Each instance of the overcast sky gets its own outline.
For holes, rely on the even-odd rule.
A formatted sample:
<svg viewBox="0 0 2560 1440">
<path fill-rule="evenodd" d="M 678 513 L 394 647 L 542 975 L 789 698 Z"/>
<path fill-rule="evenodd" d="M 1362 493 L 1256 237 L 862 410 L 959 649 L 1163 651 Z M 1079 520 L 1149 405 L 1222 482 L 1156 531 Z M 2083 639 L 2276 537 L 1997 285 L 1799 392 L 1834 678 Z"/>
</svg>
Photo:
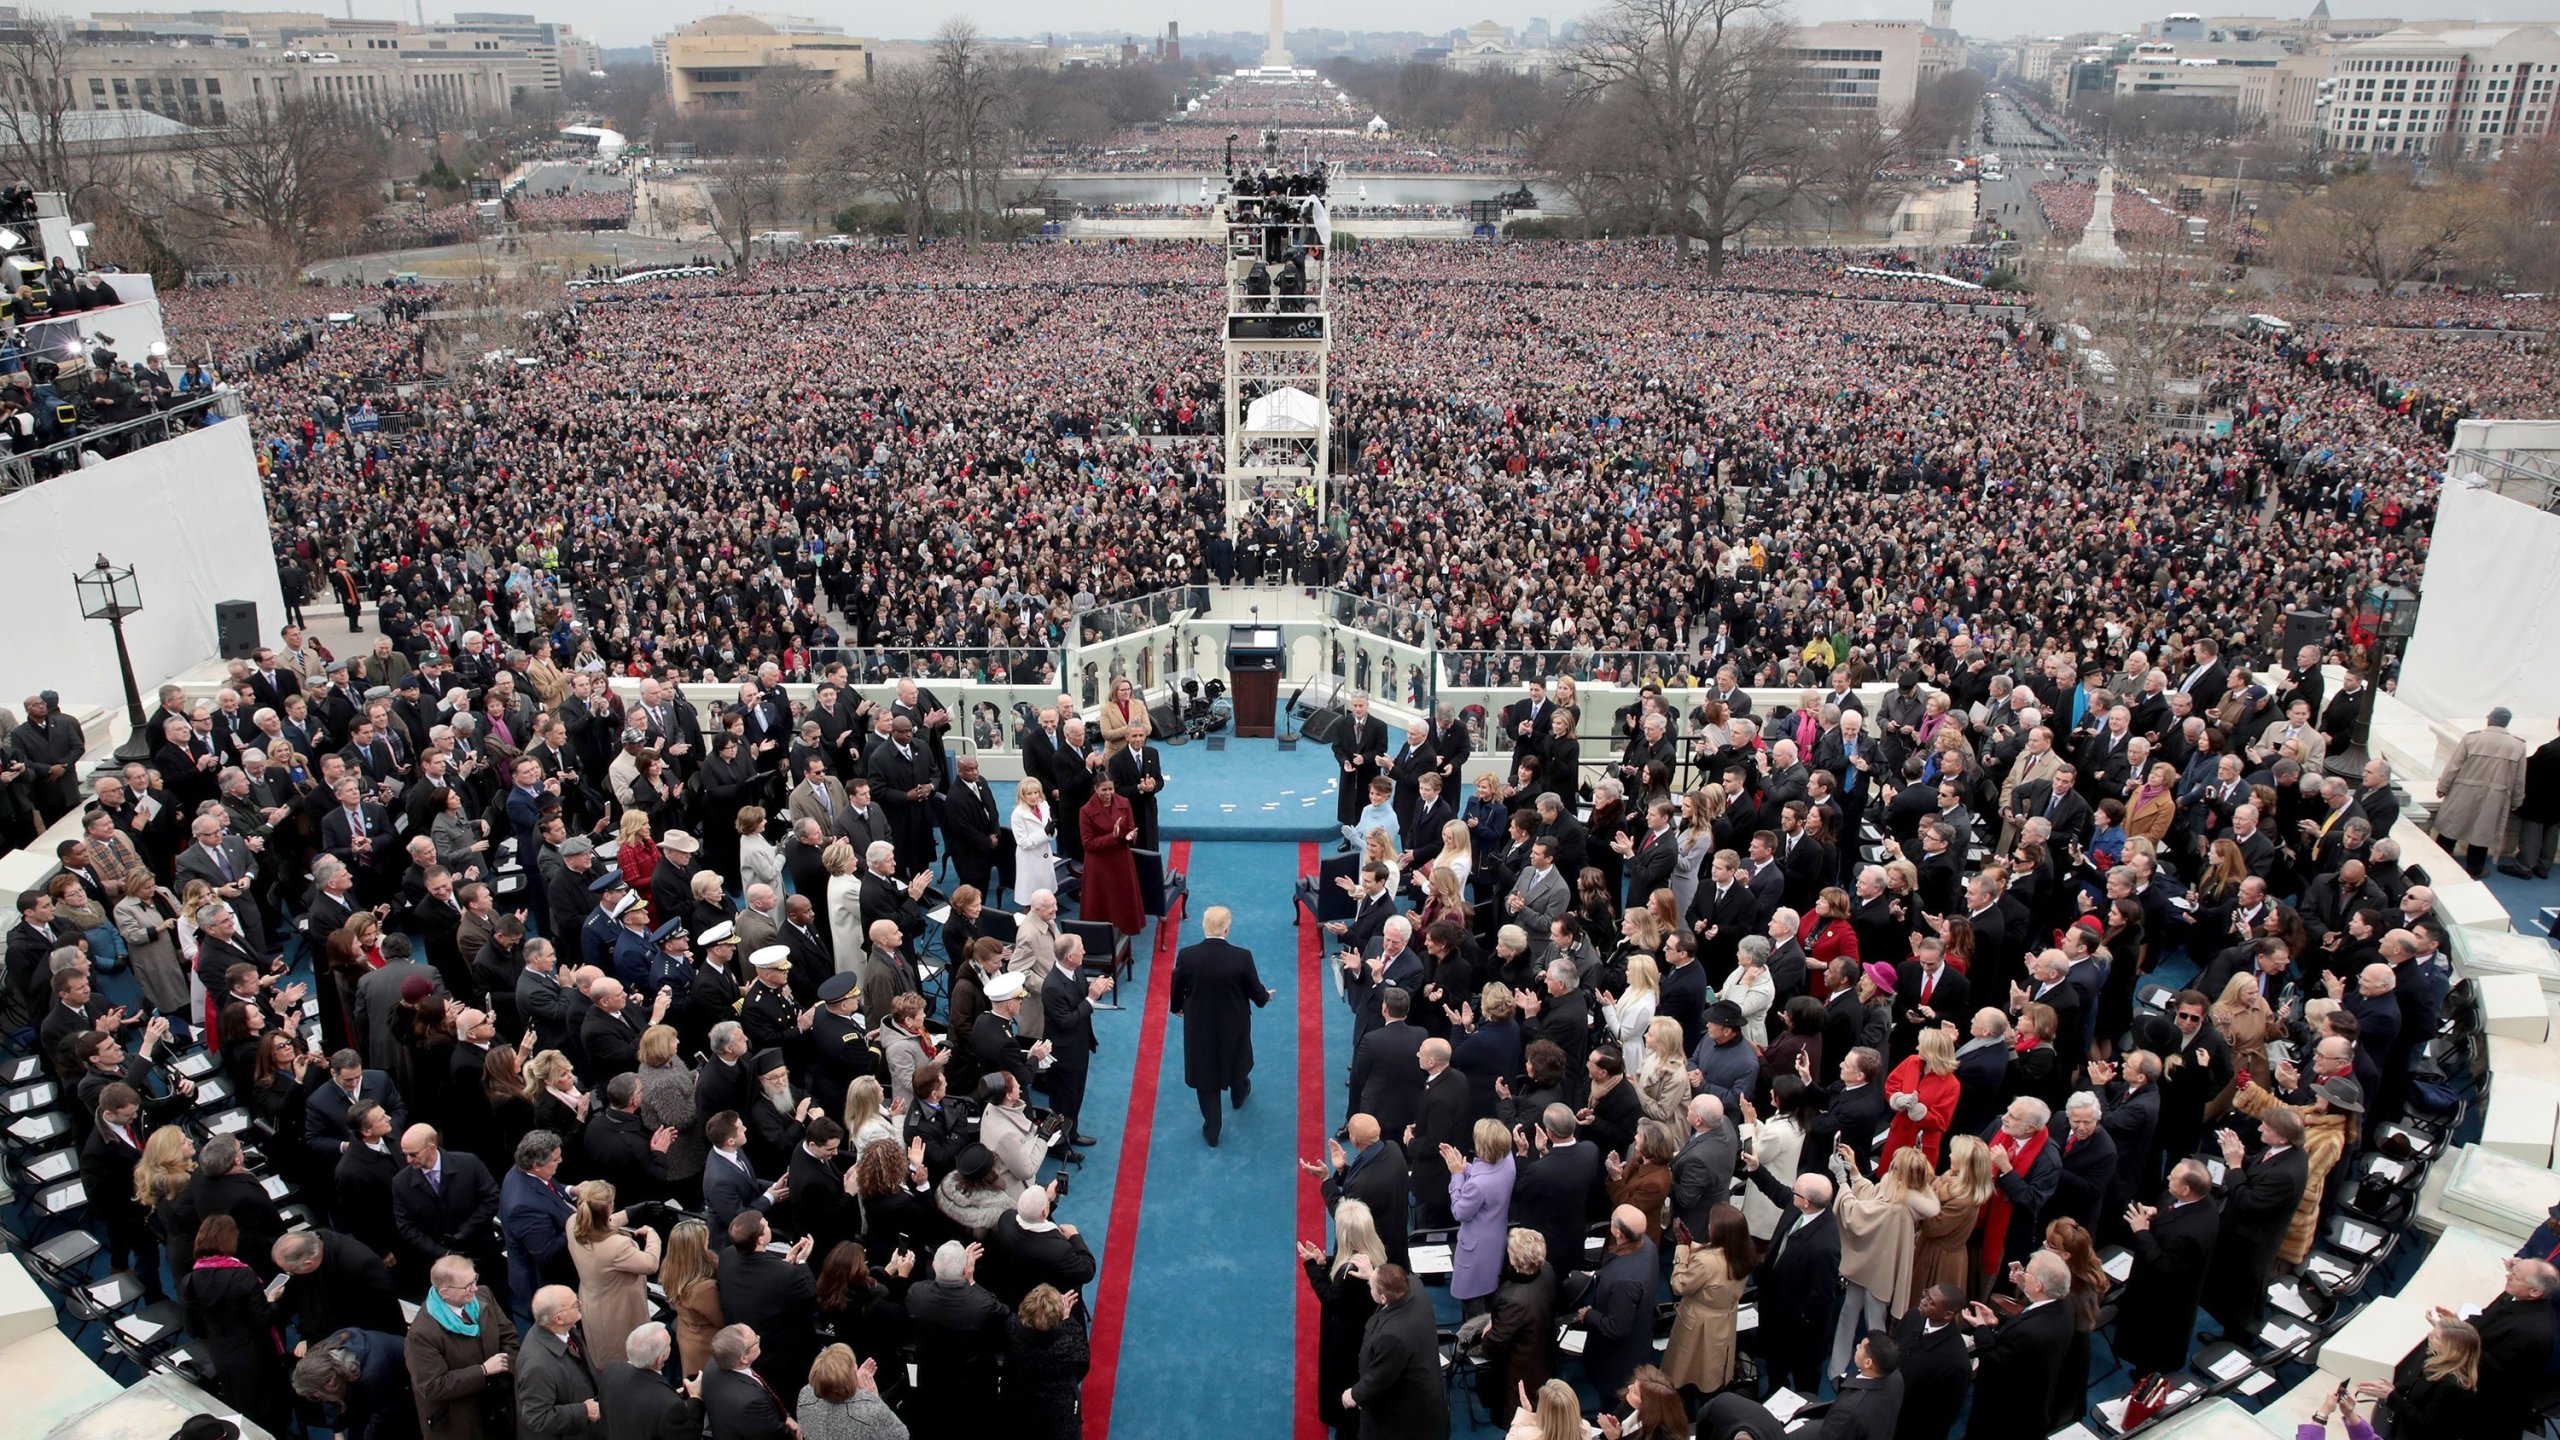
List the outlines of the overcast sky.
<svg viewBox="0 0 2560 1440">
<path fill-rule="evenodd" d="M 1203 5 L 1197 0 L 1084 0 L 1064 5 L 1026 0 L 921 0 L 889 10 L 824 4 L 816 0 L 777 0 L 733 7 L 815 15 L 843 24 L 850 33 L 888 38 L 921 37 L 951 16 L 967 16 L 990 34 L 1036 35 L 1048 29 L 1120 30 L 1151 37 L 1168 19 L 1179 22 L 1186 34 L 1263 28 L 1268 9 L 1252 2 Z M 1586 0 L 1414 0 L 1383 7 L 1366 0 L 1285 0 L 1289 25 L 1440 32 L 1490 18 L 1519 29 L 1536 15 L 1558 24 L 1595 7 Z M 2177 0 L 1956 0 L 1955 23 L 1966 34 L 1993 39 L 2097 28 L 2131 29 L 2184 4 Z M 572 24 L 610 46 L 644 45 L 653 36 L 723 6 L 688 0 L 480 0 L 479 8 L 527 11 Z M 2332 2 L 2332 13 L 2342 17 L 2386 14 L 2404 17 L 2560 21 L 2560 0 L 2400 0 L 2396 5 Z M 1802 19 L 1926 18 L 1928 0 L 1796 0 Z M 2195 9 L 2289 14 L 2309 11 L 2311 0 L 2243 1 Z M 404 0 L 355 0 L 355 14 L 371 18 L 408 18 L 414 11 Z M 453 12 L 429 6 L 429 18 L 443 20 Z"/>
</svg>

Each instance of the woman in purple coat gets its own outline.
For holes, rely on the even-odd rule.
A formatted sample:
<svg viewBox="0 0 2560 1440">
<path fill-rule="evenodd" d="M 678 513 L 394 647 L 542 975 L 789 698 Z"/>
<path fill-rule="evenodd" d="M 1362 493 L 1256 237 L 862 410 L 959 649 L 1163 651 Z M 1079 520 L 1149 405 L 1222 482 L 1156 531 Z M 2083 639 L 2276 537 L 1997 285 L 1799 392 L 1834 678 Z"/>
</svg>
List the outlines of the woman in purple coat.
<svg viewBox="0 0 2560 1440">
<path fill-rule="evenodd" d="M 1467 1316 L 1487 1312 L 1501 1279 L 1506 1250 L 1508 1209 L 1515 1179 L 1512 1134 L 1498 1119 L 1478 1119 L 1471 1134 L 1476 1158 L 1470 1161 L 1452 1145 L 1441 1145 L 1441 1156 L 1452 1174 L 1449 1189 L 1451 1212 L 1458 1223 L 1451 1292 Z"/>
</svg>

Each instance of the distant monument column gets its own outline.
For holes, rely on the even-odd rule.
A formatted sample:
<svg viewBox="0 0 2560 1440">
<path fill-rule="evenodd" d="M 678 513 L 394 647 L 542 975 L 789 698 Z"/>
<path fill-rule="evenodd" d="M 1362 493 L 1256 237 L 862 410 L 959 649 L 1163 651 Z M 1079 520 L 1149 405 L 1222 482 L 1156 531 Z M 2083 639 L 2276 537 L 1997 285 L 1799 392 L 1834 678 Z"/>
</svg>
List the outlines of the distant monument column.
<svg viewBox="0 0 2560 1440">
<path fill-rule="evenodd" d="M 1291 56 L 1285 47 L 1283 13 L 1283 0 L 1271 0 L 1268 43 L 1262 62 L 1264 67 L 1291 67 L 1293 63 Z"/>
<path fill-rule="evenodd" d="M 2114 170 L 2110 164 L 2102 168 L 2091 217 L 2079 241 L 2071 247 L 2066 256 L 2068 263 L 2115 267 L 2126 265 L 2126 257 L 2115 238 L 2112 214 L 2114 194 Z"/>
</svg>

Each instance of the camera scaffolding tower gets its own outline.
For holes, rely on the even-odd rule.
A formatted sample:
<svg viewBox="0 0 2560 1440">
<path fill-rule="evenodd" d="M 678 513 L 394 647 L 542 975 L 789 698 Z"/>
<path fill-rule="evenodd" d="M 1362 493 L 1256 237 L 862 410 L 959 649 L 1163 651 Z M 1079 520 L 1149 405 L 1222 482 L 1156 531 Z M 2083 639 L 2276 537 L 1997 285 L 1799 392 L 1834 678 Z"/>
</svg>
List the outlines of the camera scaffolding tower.
<svg viewBox="0 0 2560 1440">
<path fill-rule="evenodd" d="M 1228 187 L 1217 208 L 1225 233 L 1226 303 L 1224 341 L 1225 502 L 1230 522 L 1265 496 L 1295 500 L 1303 491 L 1319 523 L 1325 518 L 1330 447 L 1328 282 L 1331 221 L 1325 205 L 1323 169 L 1286 175 L 1275 168 L 1238 175 L 1230 135 L 1226 170 Z M 1264 135 L 1265 158 L 1276 161 L 1277 133 Z"/>
</svg>

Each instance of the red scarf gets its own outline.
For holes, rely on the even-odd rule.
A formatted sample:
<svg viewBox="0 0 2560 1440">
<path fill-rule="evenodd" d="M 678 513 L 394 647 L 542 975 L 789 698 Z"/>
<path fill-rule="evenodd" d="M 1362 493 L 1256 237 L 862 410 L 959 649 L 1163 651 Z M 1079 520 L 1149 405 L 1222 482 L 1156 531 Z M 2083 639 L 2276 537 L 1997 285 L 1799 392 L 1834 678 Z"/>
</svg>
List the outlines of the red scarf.
<svg viewBox="0 0 2560 1440">
<path fill-rule="evenodd" d="M 1996 1186 L 1982 1206 L 1981 1230 L 1983 1242 L 1981 1250 L 1981 1274 L 1995 1276 L 2002 1272 L 2005 1235 L 2011 1218 L 2012 1206 L 2005 1193 Z M 2007 1152 L 2011 1159 L 2013 1173 L 2024 1175 L 2030 1172 L 2049 1140 L 2049 1129 L 2041 1129 L 2023 1142 L 2011 1136 L 2003 1127 L 1989 1143 L 1993 1149 Z"/>
</svg>

